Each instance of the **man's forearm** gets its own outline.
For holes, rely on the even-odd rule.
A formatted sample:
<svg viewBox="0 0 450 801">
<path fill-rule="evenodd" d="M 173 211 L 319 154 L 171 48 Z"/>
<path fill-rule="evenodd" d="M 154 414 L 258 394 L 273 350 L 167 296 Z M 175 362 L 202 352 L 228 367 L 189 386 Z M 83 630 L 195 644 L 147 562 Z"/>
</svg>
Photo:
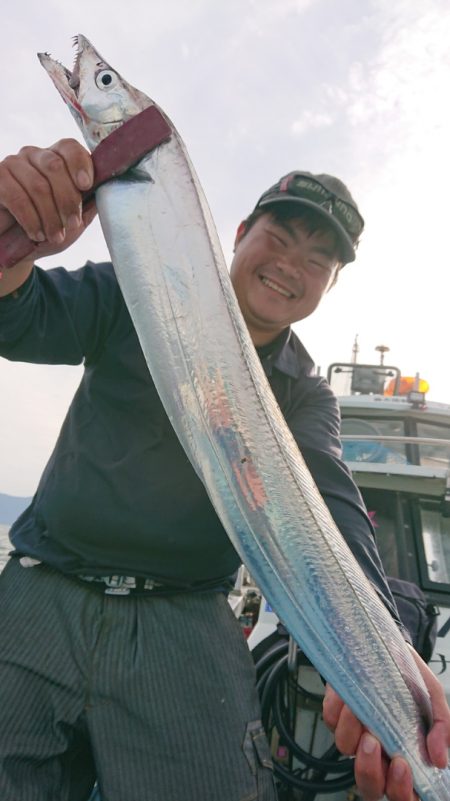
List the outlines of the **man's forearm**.
<svg viewBox="0 0 450 801">
<path fill-rule="evenodd" d="M 0 297 L 4 297 L 11 294 L 23 285 L 32 271 L 34 262 L 28 259 L 16 264 L 12 269 L 4 269 L 0 281 Z"/>
</svg>

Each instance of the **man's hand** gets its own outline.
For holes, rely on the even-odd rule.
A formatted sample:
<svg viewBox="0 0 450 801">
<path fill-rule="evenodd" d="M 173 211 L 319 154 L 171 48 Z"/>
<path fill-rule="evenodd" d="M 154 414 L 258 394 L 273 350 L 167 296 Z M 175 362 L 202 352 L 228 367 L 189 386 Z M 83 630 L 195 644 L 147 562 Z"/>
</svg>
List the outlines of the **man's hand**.
<svg viewBox="0 0 450 801">
<path fill-rule="evenodd" d="M 16 220 L 37 245 L 33 258 L 54 254 L 64 250 L 77 239 L 95 216 L 95 204 L 82 214 L 81 193 L 93 185 L 93 167 L 90 153 L 75 140 L 64 138 L 49 148 L 23 147 L 17 155 L 6 157 L 0 164 L 0 233 L 6 231 Z"/>
<path fill-rule="evenodd" d="M 36 259 L 63 251 L 76 241 L 96 215 L 95 201 L 82 209 L 82 192 L 89 189 L 93 182 L 93 167 L 90 153 L 75 140 L 65 139 L 48 148 L 25 147 L 15 156 L 7 156 L 0 164 L 0 235 L 8 230 L 17 221 L 36 245 L 31 254 L 12 268 L 0 272 L 0 297 L 13 293 L 27 280 Z"/>
<path fill-rule="evenodd" d="M 341 753 L 355 757 L 355 778 L 358 789 L 365 801 L 378 801 L 384 794 L 392 801 L 412 801 L 417 798 L 413 790 L 411 770 L 405 760 L 399 757 L 390 760 L 384 752 L 378 740 L 368 732 L 330 686 L 327 685 L 323 706 L 323 717 L 326 724 L 334 733 L 336 745 Z M 416 652 L 411 649 L 414 658 L 430 694 L 434 723 L 427 737 L 427 746 L 431 762 L 439 769 L 447 766 L 447 751 L 450 744 L 450 712 L 442 686 L 436 677 Z"/>
</svg>

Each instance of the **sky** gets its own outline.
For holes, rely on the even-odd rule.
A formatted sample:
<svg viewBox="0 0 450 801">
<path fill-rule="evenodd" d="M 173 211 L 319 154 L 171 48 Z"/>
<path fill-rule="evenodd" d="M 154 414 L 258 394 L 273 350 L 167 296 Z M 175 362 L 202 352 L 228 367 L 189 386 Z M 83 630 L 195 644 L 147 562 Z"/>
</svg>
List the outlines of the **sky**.
<svg viewBox="0 0 450 801">
<path fill-rule="evenodd" d="M 262 192 L 284 174 L 296 169 L 335 174 L 346 181 L 367 223 L 355 263 L 346 267 L 317 312 L 294 328 L 324 374 L 332 361 L 350 361 L 354 339 L 358 335 L 360 362 L 379 360 L 374 348 L 382 343 L 390 348 L 385 362 L 398 365 L 406 376 L 419 373 L 430 383 L 429 399 L 450 403 L 450 374 L 446 364 L 449 323 L 450 257 L 448 245 L 450 106 L 450 6 L 447 0 L 192 0 L 154 2 L 103 0 L 63 4 L 58 0 L 16 2 L 2 21 L 0 159 L 28 144 L 46 146 L 63 137 L 81 138 L 73 119 L 35 56 L 44 50 L 71 68 L 74 56 L 70 38 L 82 32 L 112 66 L 163 108 L 181 133 L 210 204 L 228 264 L 231 260 L 234 235 L 238 222 L 247 215 Z M 83 368 L 24 365 L 0 360 L 0 493 L 32 495 L 51 450 Z M 87 261 L 109 258 L 97 221 L 68 252 L 40 262 L 45 268 L 61 264 L 72 270 Z"/>
</svg>

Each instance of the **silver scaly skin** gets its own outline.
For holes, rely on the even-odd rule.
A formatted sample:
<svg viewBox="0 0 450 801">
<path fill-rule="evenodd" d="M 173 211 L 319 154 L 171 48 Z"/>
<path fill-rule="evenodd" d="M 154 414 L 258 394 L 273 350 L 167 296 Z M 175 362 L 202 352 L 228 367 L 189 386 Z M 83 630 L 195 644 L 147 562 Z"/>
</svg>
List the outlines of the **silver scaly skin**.
<svg viewBox="0 0 450 801">
<path fill-rule="evenodd" d="M 121 289 L 133 320 L 150 371 L 174 429 L 207 490 L 230 539 L 262 591 L 310 660 L 359 718 L 380 739 L 389 755 L 402 754 L 412 767 L 416 792 L 425 801 L 450 800 L 450 772 L 431 767 L 426 758 L 425 733 L 431 718 L 429 696 L 407 645 L 338 531 L 306 467 L 267 382 L 236 301 L 210 212 L 182 141 L 173 126 L 173 136 L 139 163 L 139 180 L 114 180 L 102 186 L 95 194 L 101 223 Z M 81 35 L 73 74 L 44 54 L 39 58 L 73 113 L 91 149 L 115 127 L 154 102 L 127 84 Z"/>
</svg>

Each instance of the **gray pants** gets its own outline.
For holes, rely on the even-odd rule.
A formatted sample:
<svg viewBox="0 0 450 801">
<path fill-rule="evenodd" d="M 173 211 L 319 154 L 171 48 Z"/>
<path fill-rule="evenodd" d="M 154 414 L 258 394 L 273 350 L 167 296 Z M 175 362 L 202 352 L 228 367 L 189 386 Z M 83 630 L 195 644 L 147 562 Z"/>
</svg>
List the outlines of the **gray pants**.
<svg viewBox="0 0 450 801">
<path fill-rule="evenodd" d="M 274 801 L 276 797 L 267 742 L 262 731 L 253 664 L 245 641 L 224 595 L 210 592 L 165 597 L 104 595 L 90 585 L 69 578 L 43 565 L 24 569 L 13 559 L 0 576 L 0 798 L 6 801 L 87 801 L 97 776 L 103 801 Z"/>
</svg>

